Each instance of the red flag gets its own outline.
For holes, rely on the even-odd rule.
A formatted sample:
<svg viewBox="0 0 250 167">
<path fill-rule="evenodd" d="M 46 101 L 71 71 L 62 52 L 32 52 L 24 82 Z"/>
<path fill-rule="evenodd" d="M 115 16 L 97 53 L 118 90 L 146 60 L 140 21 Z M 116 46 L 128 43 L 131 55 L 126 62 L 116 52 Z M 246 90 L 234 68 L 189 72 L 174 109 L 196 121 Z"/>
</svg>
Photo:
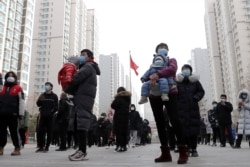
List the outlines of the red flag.
<svg viewBox="0 0 250 167">
<path fill-rule="evenodd" d="M 134 62 L 132 59 L 131 54 L 130 57 L 130 68 L 134 70 L 136 75 L 138 76 L 138 72 L 137 71 L 138 67 Z"/>
</svg>

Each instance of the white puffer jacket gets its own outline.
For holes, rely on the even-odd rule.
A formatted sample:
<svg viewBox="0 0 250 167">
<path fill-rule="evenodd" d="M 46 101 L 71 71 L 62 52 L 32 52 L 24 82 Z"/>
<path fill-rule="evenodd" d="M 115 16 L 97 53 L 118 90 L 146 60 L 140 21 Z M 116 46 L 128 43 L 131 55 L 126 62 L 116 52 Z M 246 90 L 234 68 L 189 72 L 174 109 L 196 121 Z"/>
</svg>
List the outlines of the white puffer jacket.
<svg viewBox="0 0 250 167">
<path fill-rule="evenodd" d="M 238 97 L 239 102 L 243 102 L 244 105 L 238 109 L 239 111 L 238 128 L 238 132 L 236 133 L 241 134 L 250 135 L 250 93 L 247 89 L 243 89 L 239 92 Z M 247 94 L 247 98 L 244 100 L 243 101 L 241 97 L 240 99 L 240 97 L 242 93 L 246 93 Z"/>
</svg>

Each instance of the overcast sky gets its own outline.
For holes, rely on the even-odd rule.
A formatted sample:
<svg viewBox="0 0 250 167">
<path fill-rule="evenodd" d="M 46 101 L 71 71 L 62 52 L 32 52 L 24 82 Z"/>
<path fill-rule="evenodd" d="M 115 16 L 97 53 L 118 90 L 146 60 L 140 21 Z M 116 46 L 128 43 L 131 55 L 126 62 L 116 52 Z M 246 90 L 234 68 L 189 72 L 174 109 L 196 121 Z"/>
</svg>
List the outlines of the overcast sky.
<svg viewBox="0 0 250 167">
<path fill-rule="evenodd" d="M 139 66 L 138 70 L 139 76 L 137 77 L 131 72 L 133 80 L 139 83 L 139 79 L 151 64 L 156 45 L 159 43 L 164 42 L 168 44 L 169 48 L 169 56 L 177 59 L 179 68 L 191 58 L 191 50 L 197 48 L 206 48 L 205 30 L 204 23 L 204 17 L 205 9 L 204 0 L 85 0 L 85 3 L 88 9 L 95 9 L 99 26 L 100 54 L 106 54 L 117 53 L 126 68 L 126 73 L 129 73 L 129 50 L 135 63 Z"/>
</svg>

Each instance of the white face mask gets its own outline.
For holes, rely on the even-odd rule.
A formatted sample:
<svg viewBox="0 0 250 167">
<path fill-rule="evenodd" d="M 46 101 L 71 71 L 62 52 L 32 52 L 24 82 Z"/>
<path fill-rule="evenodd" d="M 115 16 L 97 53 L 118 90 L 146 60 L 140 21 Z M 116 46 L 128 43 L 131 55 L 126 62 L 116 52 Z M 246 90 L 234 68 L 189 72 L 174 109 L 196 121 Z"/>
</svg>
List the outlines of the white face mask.
<svg viewBox="0 0 250 167">
<path fill-rule="evenodd" d="M 9 77 L 6 79 L 8 80 L 6 81 L 11 83 L 15 82 L 15 78 L 13 77 Z"/>
</svg>

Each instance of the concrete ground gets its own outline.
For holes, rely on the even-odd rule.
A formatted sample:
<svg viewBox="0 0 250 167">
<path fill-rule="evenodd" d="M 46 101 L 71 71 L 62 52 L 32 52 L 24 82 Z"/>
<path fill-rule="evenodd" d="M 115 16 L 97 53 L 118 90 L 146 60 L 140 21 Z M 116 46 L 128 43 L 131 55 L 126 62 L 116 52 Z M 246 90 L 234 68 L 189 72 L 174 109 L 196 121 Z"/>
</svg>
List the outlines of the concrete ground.
<svg viewBox="0 0 250 167">
<path fill-rule="evenodd" d="M 224 148 L 218 147 L 213 147 L 206 145 L 198 145 L 198 149 L 199 157 L 190 157 L 187 164 L 177 165 L 178 153 L 171 152 L 172 156 L 173 162 L 163 163 L 155 163 L 154 158 L 158 157 L 160 154 L 159 144 L 151 144 L 134 148 L 129 148 L 127 152 L 120 153 L 114 152 L 114 148 L 107 149 L 104 147 L 98 147 L 94 146 L 88 149 L 88 156 L 89 160 L 83 161 L 69 161 L 67 157 L 76 151 L 74 149 L 70 149 L 66 151 L 59 152 L 54 150 L 58 147 L 52 146 L 50 147 L 50 151 L 46 153 L 35 153 L 36 148 L 36 144 L 27 144 L 21 151 L 21 156 L 9 156 L 13 149 L 12 143 L 8 143 L 4 150 L 4 155 L 0 156 L 0 167 L 79 167 L 139 167 L 175 167 L 179 166 L 188 167 L 250 167 L 250 149 L 247 142 L 242 142 L 242 149 L 233 149 L 228 145 Z"/>
</svg>

